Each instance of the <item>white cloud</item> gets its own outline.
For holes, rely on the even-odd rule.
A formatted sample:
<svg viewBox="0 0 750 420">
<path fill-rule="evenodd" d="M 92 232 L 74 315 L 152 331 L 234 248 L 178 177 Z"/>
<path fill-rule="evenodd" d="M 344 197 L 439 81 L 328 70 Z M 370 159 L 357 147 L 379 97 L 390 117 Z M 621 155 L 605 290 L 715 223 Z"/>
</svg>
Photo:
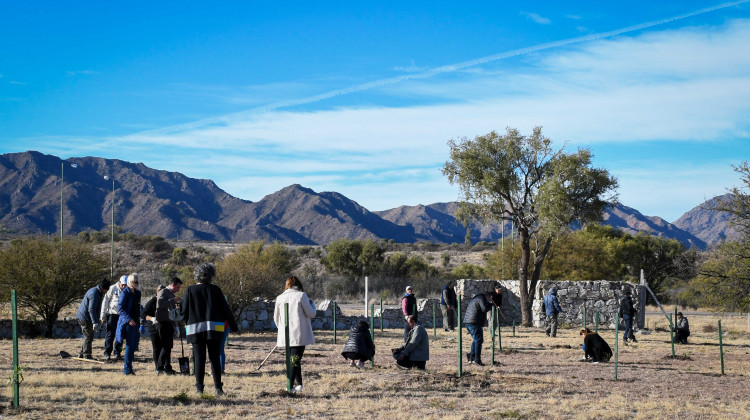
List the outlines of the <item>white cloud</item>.
<svg viewBox="0 0 750 420">
<path fill-rule="evenodd" d="M 519 14 L 526 17 L 528 19 L 538 24 L 545 25 L 551 24 L 551 20 L 549 18 L 543 17 L 536 13 L 530 12 L 520 12 Z"/>
</svg>

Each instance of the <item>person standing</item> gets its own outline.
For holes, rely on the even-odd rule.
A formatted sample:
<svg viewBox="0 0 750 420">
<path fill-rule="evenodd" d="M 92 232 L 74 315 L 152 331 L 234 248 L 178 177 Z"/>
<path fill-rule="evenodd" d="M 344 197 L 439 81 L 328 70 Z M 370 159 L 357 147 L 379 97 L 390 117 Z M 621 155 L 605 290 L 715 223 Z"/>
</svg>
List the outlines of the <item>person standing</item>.
<svg viewBox="0 0 750 420">
<path fill-rule="evenodd" d="M 556 287 L 552 287 L 544 299 L 543 302 L 547 319 L 546 335 L 549 337 L 556 337 L 558 322 L 558 315 L 562 310 L 559 304 Z"/>
<path fill-rule="evenodd" d="M 443 316 L 443 327 L 445 331 L 455 331 L 455 320 L 456 314 L 457 298 L 452 279 L 443 287 L 441 294 L 441 301 L 440 303 Z"/>
<path fill-rule="evenodd" d="M 119 318 L 118 307 L 119 299 L 119 295 L 122 290 L 127 287 L 127 275 L 122 275 L 120 280 L 111 286 L 105 295 L 102 304 L 100 317 L 103 325 L 106 329 L 104 356 L 109 362 L 114 352 L 115 360 L 122 360 L 122 342 L 115 342 L 115 337 Z"/>
<path fill-rule="evenodd" d="M 407 286 L 406 289 L 405 294 L 402 299 L 402 311 L 404 318 L 404 340 L 406 340 L 409 333 L 411 329 L 408 322 L 409 315 L 414 315 L 415 322 L 419 323 L 418 322 L 418 314 L 416 308 L 417 301 L 414 293 L 413 292 L 412 286 Z"/>
<path fill-rule="evenodd" d="M 126 342 L 123 373 L 126 375 L 134 375 L 135 373 L 132 367 L 135 351 L 138 346 L 140 336 L 140 332 L 141 292 L 138 288 L 139 284 L 139 278 L 137 274 L 133 273 L 128 276 L 127 283 L 127 288 L 120 292 L 118 306 L 118 311 L 119 315 L 116 338 L 117 343 Z"/>
<path fill-rule="evenodd" d="M 683 316 L 682 312 L 677 312 L 677 316 L 676 325 L 674 329 L 675 334 L 673 340 L 675 342 L 683 344 L 687 344 L 687 339 L 690 335 L 689 323 L 687 318 Z"/>
<path fill-rule="evenodd" d="M 469 333 L 473 339 L 470 352 L 468 356 L 469 363 L 484 366 L 481 357 L 481 352 L 483 341 L 483 327 L 486 321 L 487 313 L 491 310 L 491 306 L 487 297 L 484 293 L 480 293 L 472 297 L 467 307 L 466 313 L 464 318 L 464 322 Z"/>
<path fill-rule="evenodd" d="M 157 372 L 161 371 L 167 374 L 177 374 L 171 365 L 171 351 L 173 347 L 175 329 L 174 322 L 169 316 L 170 312 L 174 313 L 177 308 L 177 305 L 181 302 L 181 298 L 176 296 L 180 289 L 183 282 L 177 277 L 173 277 L 169 285 L 157 293 L 155 317 L 156 323 L 156 331 L 159 337 L 161 344 L 160 352 L 157 361 Z"/>
<path fill-rule="evenodd" d="M 411 329 L 404 342 L 400 347 L 391 349 L 392 354 L 398 366 L 409 369 L 414 368 L 422 370 L 426 369 L 426 363 L 429 359 L 429 337 L 426 331 L 421 325 L 417 324 L 416 316 L 409 316 L 406 320 Z"/>
<path fill-rule="evenodd" d="M 201 263 L 194 269 L 194 277 L 196 284 L 188 287 L 183 297 L 181 305 L 181 313 L 186 326 L 186 338 L 188 343 L 192 344 L 196 385 L 197 394 L 203 394 L 206 359 L 207 351 L 212 369 L 212 376 L 217 396 L 224 395 L 219 356 L 220 341 L 224 338 L 224 330 L 225 320 L 229 322 L 230 328 L 234 331 L 238 330 L 233 314 L 220 287 L 212 283 L 216 273 L 215 265 L 208 263 Z"/>
<path fill-rule="evenodd" d="M 103 297 L 109 286 L 109 281 L 103 278 L 100 283 L 87 291 L 76 313 L 76 319 L 78 320 L 83 336 L 81 348 L 79 355 L 80 358 L 93 359 L 92 352 L 92 345 L 94 333 L 98 332 L 101 329 L 100 316 L 101 305 Z"/>
<path fill-rule="evenodd" d="M 151 297 L 143 307 L 141 315 L 142 320 L 148 331 L 150 340 L 152 344 L 152 357 L 157 375 L 159 374 L 163 374 L 163 371 L 159 368 L 158 359 L 162 349 L 162 343 L 157 330 L 156 317 L 155 319 L 156 312 L 157 294 L 166 287 L 162 285 L 159 285 L 156 290 L 155 295 Z"/>
<path fill-rule="evenodd" d="M 291 383 L 293 387 L 292 392 L 297 394 L 303 390 L 301 367 L 301 362 L 306 346 L 314 344 L 315 341 L 311 324 L 311 319 L 315 317 L 317 309 L 313 301 L 306 294 L 301 283 L 297 277 L 291 276 L 286 280 L 284 292 L 275 298 L 274 321 L 278 329 L 277 346 L 286 347 L 285 332 L 285 304 L 288 304 L 288 315 L 289 335 L 290 355 L 292 362 Z"/>
<path fill-rule="evenodd" d="M 629 290 L 625 290 L 625 295 L 621 301 L 619 312 L 625 324 L 625 331 L 623 337 L 623 344 L 627 344 L 628 338 L 633 342 L 637 342 L 632 329 L 632 323 L 635 318 L 636 310 L 632 300 L 632 292 Z"/>
</svg>

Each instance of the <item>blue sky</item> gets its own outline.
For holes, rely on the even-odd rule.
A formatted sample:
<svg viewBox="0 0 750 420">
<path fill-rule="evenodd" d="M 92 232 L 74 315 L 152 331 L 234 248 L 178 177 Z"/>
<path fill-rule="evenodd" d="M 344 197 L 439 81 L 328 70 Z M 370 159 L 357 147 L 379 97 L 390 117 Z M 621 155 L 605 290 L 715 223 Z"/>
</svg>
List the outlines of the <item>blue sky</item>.
<svg viewBox="0 0 750 420">
<path fill-rule="evenodd" d="M 458 192 L 441 173 L 450 139 L 475 136 L 512 126 L 528 134 L 536 124 L 560 147 L 592 149 L 595 166 L 606 168 L 619 179 L 621 203 L 671 222 L 696 205 L 741 183 L 731 167 L 750 157 L 750 0 L 727 3 L 704 1 L 533 2 L 529 1 L 443 2 L 168 2 L 0 2 L 0 153 L 34 150 L 63 157 L 92 156 L 120 159 L 213 181 L 232 195 L 254 201 L 295 182 L 318 191 L 338 191 L 371 210 L 457 200 Z"/>
</svg>

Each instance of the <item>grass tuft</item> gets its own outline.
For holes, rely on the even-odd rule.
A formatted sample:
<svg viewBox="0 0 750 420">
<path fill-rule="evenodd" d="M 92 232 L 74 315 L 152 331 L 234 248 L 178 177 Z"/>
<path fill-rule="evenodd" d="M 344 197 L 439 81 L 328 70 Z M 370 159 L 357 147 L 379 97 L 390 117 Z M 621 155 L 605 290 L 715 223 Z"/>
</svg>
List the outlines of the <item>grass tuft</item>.
<svg viewBox="0 0 750 420">
<path fill-rule="evenodd" d="M 191 400 L 190 399 L 186 392 L 183 391 L 173 396 L 172 399 L 177 402 L 185 404 L 189 402 Z"/>
</svg>

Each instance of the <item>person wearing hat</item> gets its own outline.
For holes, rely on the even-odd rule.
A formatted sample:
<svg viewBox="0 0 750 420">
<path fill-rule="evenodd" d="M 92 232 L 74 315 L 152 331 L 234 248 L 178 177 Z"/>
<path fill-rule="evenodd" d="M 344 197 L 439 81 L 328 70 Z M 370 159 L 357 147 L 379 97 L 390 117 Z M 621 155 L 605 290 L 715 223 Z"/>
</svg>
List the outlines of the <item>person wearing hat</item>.
<svg viewBox="0 0 750 420">
<path fill-rule="evenodd" d="M 110 285 L 106 278 L 100 281 L 98 285 L 93 287 L 87 291 L 77 311 L 76 316 L 82 331 L 83 339 L 79 357 L 87 359 L 93 359 L 92 352 L 92 345 L 94 333 L 99 332 L 101 325 L 99 316 L 103 297 Z"/>
<path fill-rule="evenodd" d="M 126 342 L 123 373 L 126 375 L 134 375 L 135 373 L 132 367 L 135 349 L 138 347 L 140 336 L 141 313 L 140 312 L 141 292 L 138 288 L 140 284 L 139 277 L 136 273 L 128 275 L 127 283 L 127 287 L 120 293 L 118 305 L 119 318 L 117 328 L 116 341 L 120 343 Z"/>
<path fill-rule="evenodd" d="M 404 335 L 404 339 L 406 342 L 411 327 L 409 326 L 408 319 L 410 315 L 414 315 L 414 319 L 417 324 L 418 322 L 418 314 L 416 310 L 416 306 L 417 302 L 415 295 L 413 292 L 412 286 L 406 286 L 405 294 L 402 299 L 402 312 L 405 320 Z"/>
<path fill-rule="evenodd" d="M 127 287 L 127 275 L 122 275 L 120 280 L 111 286 L 105 295 L 102 304 L 100 317 L 102 324 L 106 329 L 104 356 L 109 362 L 114 352 L 115 360 L 121 360 L 122 342 L 115 342 L 116 331 L 119 318 L 118 308 L 119 296 L 120 292 Z"/>
<path fill-rule="evenodd" d="M 676 325 L 673 330 L 675 334 L 673 338 L 673 342 L 684 344 L 687 344 L 687 337 L 690 336 L 689 324 L 687 318 L 683 316 L 682 312 L 677 312 L 677 316 Z"/>
<path fill-rule="evenodd" d="M 623 344 L 627 345 L 628 338 L 633 342 L 637 342 L 637 341 L 632 330 L 632 323 L 636 314 L 636 310 L 632 300 L 632 293 L 630 290 L 626 290 L 623 298 L 620 303 L 619 313 L 625 324 L 625 329 L 623 337 Z"/>
<path fill-rule="evenodd" d="M 173 347 L 173 341 L 175 329 L 175 321 L 169 317 L 170 311 L 174 313 L 182 299 L 176 295 L 180 290 L 183 283 L 180 278 L 174 276 L 169 285 L 158 292 L 157 295 L 155 317 L 155 324 L 157 332 L 160 338 L 161 345 L 160 352 L 157 363 L 157 372 L 162 371 L 167 374 L 176 374 L 171 365 L 171 351 Z"/>
<path fill-rule="evenodd" d="M 556 337 L 559 313 L 562 312 L 557 295 L 557 287 L 552 287 L 544 299 L 543 303 L 547 321 L 546 334 L 549 337 Z"/>
</svg>

